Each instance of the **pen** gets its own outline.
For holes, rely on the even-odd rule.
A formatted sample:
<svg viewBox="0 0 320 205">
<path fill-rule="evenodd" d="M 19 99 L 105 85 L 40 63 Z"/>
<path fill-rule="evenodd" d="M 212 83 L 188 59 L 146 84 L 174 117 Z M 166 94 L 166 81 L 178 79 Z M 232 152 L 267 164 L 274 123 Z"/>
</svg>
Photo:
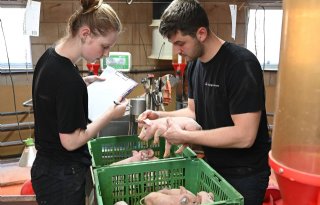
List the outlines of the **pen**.
<svg viewBox="0 0 320 205">
<path fill-rule="evenodd" d="M 121 103 L 117 101 L 114 101 L 115 106 L 116 105 L 120 105 Z M 127 107 L 132 107 L 132 105 L 128 104 Z"/>
</svg>

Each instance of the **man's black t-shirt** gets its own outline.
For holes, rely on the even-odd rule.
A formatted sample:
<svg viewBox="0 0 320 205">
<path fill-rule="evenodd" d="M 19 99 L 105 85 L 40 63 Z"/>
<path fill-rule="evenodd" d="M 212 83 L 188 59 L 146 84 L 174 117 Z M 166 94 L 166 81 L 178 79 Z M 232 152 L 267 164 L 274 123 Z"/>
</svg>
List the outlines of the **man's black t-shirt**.
<svg viewBox="0 0 320 205">
<path fill-rule="evenodd" d="M 187 72 L 188 77 L 189 89 L 188 94 L 190 99 L 194 99 L 195 105 L 196 121 L 201 125 L 204 130 L 219 128 L 234 125 L 232 120 L 231 115 L 251 112 L 261 111 L 261 116 L 260 123 L 256 139 L 252 147 L 248 148 L 214 148 L 204 146 L 205 155 L 208 162 L 212 167 L 223 172 L 223 170 L 235 168 L 249 168 L 258 172 L 264 170 L 269 169 L 268 164 L 268 154 L 271 145 L 268 133 L 265 103 L 265 94 L 262 71 L 259 62 L 251 52 L 246 49 L 231 43 L 225 42 L 216 55 L 208 63 L 203 63 L 198 60 L 189 63 Z"/>
<path fill-rule="evenodd" d="M 91 157 L 88 151 L 87 144 L 73 151 L 69 151 L 64 148 L 60 141 L 59 133 L 71 133 L 79 128 L 86 129 L 88 121 L 88 100 L 86 84 L 84 82 L 77 69 L 70 60 L 57 54 L 53 48 L 49 48 L 41 57 L 37 63 L 34 71 L 32 93 L 35 122 L 35 142 L 37 151 L 39 156 L 43 156 L 58 164 L 64 165 L 75 164 L 91 165 Z"/>
</svg>

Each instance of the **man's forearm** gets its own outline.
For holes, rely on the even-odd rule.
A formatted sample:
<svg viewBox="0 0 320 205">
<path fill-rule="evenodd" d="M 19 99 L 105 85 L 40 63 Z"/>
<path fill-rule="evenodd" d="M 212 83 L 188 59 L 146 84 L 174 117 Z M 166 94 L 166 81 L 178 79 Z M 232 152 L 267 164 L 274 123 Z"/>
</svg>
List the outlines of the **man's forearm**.
<svg viewBox="0 0 320 205">
<path fill-rule="evenodd" d="M 188 108 L 184 108 L 182 109 L 171 111 L 156 111 L 157 115 L 158 113 L 159 118 L 168 117 L 189 117 L 193 119 L 195 119 L 195 115 L 193 111 Z"/>
</svg>

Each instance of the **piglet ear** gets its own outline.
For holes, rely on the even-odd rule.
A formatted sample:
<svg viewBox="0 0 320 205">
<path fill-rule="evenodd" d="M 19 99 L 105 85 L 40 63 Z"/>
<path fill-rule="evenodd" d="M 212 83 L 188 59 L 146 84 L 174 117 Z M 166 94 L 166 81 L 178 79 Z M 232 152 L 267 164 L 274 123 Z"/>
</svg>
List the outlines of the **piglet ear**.
<svg viewBox="0 0 320 205">
<path fill-rule="evenodd" d="M 152 125 L 152 121 L 150 119 L 146 119 L 142 121 L 147 125 L 150 126 Z"/>
<path fill-rule="evenodd" d="M 187 194 L 187 190 L 184 188 L 186 187 L 180 186 L 180 194 Z"/>
<path fill-rule="evenodd" d="M 147 148 L 147 154 L 149 157 L 153 157 L 154 155 L 154 151 L 153 150 L 149 148 L 148 150 Z"/>
</svg>

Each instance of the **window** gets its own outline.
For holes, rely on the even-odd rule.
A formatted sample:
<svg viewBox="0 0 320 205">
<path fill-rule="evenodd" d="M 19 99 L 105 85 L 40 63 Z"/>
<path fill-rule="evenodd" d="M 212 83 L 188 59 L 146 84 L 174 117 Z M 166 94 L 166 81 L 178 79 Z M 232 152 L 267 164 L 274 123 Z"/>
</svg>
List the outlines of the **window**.
<svg viewBox="0 0 320 205">
<path fill-rule="evenodd" d="M 32 66 L 30 42 L 30 37 L 23 34 L 23 24 L 24 20 L 25 8 L 0 8 L 0 73 L 4 73 L 9 72 L 9 64 L 11 72 L 24 72 L 33 70 Z"/>
<path fill-rule="evenodd" d="M 282 9 L 250 9 L 249 14 L 248 22 L 247 39 L 247 48 L 254 53 L 257 57 L 261 65 L 264 70 L 278 70 L 279 59 L 280 51 L 281 29 L 282 23 Z"/>
</svg>

